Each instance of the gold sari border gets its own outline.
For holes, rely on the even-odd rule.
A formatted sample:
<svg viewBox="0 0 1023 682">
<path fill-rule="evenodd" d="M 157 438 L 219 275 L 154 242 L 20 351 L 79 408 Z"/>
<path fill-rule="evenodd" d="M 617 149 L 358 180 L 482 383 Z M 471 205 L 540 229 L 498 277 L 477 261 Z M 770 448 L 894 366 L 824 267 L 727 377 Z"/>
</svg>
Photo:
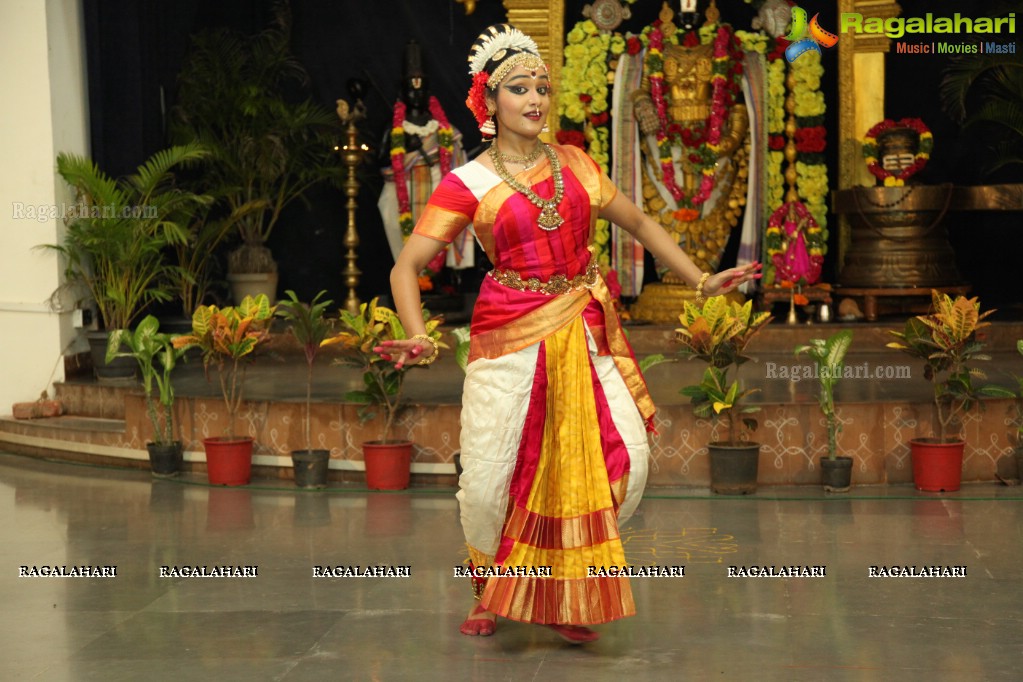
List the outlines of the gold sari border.
<svg viewBox="0 0 1023 682">
<path fill-rule="evenodd" d="M 417 234 L 447 243 L 451 243 L 469 223 L 469 218 L 461 213 L 442 208 L 432 204 L 427 204 L 413 230 L 413 234 Z"/>
<path fill-rule="evenodd" d="M 620 576 L 562 580 L 531 577 L 513 577 L 488 580 L 487 587 L 482 599 L 484 607 L 500 616 L 516 621 L 543 624 L 566 624 L 587 625 L 605 623 L 635 615 L 635 604 L 628 578 Z"/>
<path fill-rule="evenodd" d="M 590 547 L 619 538 L 615 509 L 604 509 L 571 518 L 562 518 L 545 516 L 521 507 L 515 507 L 505 526 L 504 536 L 526 544 L 531 547 L 552 550 Z"/>
<path fill-rule="evenodd" d="M 492 330 L 473 334 L 470 341 L 469 363 L 479 358 L 494 359 L 516 352 L 532 345 L 555 333 L 569 324 L 584 310 L 590 299 L 586 289 L 554 297 L 549 302 L 517 319 L 511 324 Z"/>
</svg>

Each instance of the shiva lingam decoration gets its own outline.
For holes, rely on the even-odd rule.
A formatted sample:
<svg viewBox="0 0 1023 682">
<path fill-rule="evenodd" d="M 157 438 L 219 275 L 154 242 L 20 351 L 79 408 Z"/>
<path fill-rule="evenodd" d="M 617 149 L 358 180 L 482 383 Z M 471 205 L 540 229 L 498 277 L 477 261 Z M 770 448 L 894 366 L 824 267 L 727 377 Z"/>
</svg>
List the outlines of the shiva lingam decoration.
<svg viewBox="0 0 1023 682">
<path fill-rule="evenodd" d="M 921 119 L 905 118 L 898 121 L 887 119 L 876 124 L 867 133 L 863 143 L 863 151 L 868 170 L 877 180 L 877 188 L 857 187 L 835 192 L 835 213 L 848 214 L 851 228 L 851 241 L 838 281 L 844 287 L 878 289 L 919 288 L 929 294 L 930 288 L 961 284 L 962 280 L 956 268 L 954 253 L 943 221 L 952 203 L 954 188 L 950 185 L 935 186 L 920 184 L 916 176 L 925 167 L 933 148 L 933 136 Z"/>
<path fill-rule="evenodd" d="M 789 305 L 788 324 L 796 324 L 798 320 L 795 307 L 809 304 L 809 300 L 803 293 L 802 288 L 817 285 L 820 278 L 826 249 L 827 235 L 804 204 L 798 200 L 785 203 L 773 212 L 769 220 L 765 238 L 765 245 L 774 270 L 774 280 L 777 285 L 789 291 Z"/>
<path fill-rule="evenodd" d="M 864 140 L 863 151 L 868 169 L 878 182 L 876 187 L 854 187 L 834 192 L 833 207 L 835 213 L 847 215 L 850 227 L 850 242 L 838 280 L 840 295 L 862 298 L 867 321 L 875 320 L 884 306 L 897 304 L 900 310 L 906 309 L 904 302 L 920 299 L 920 305 L 930 301 L 932 289 L 953 295 L 966 294 L 969 290 L 957 269 L 955 253 L 950 243 L 945 219 L 949 211 L 997 209 L 1004 193 L 981 187 L 955 187 L 951 184 L 923 185 L 916 176 L 926 165 L 933 147 L 933 136 L 920 119 L 906 118 L 897 121 L 887 119 L 870 128 Z"/>
<path fill-rule="evenodd" d="M 915 118 L 904 118 L 897 122 L 890 119 L 886 119 L 874 125 L 866 134 L 863 145 L 863 151 L 868 169 L 877 179 L 879 185 L 888 186 L 902 186 L 925 166 L 933 149 L 933 135 L 921 119 Z"/>
<path fill-rule="evenodd" d="M 348 292 L 345 302 L 345 309 L 354 315 L 359 313 L 360 301 L 356 293 L 362 272 L 357 267 L 357 249 L 360 243 L 356 223 L 357 200 L 360 186 L 356 176 L 357 167 L 370 150 L 368 146 L 358 142 L 358 123 L 366 117 L 366 110 L 362 98 L 365 91 L 365 83 L 359 79 L 351 79 L 348 83 L 348 88 L 354 102 L 352 107 L 343 99 L 337 100 L 337 113 L 346 129 L 346 139 L 343 145 L 334 149 L 341 154 L 342 162 L 347 169 L 344 190 L 347 197 L 347 226 L 343 243 L 346 250 L 346 265 L 343 271 L 344 282 Z"/>
</svg>

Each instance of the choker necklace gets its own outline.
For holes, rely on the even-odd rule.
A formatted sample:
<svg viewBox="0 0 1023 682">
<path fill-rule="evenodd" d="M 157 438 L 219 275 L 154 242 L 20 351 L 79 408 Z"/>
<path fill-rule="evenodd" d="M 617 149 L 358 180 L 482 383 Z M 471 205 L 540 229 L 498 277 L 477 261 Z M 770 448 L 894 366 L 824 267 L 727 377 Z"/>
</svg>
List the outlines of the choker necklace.
<svg viewBox="0 0 1023 682">
<path fill-rule="evenodd" d="M 495 141 L 487 151 L 500 178 L 514 189 L 525 196 L 532 204 L 541 210 L 538 220 L 538 226 L 545 231 L 552 231 L 558 228 L 564 222 L 564 218 L 558 213 L 557 209 L 563 197 L 564 191 L 564 181 L 559 160 L 555 151 L 548 145 L 540 142 L 539 149 L 549 158 L 555 189 L 554 196 L 549 200 L 541 197 L 530 188 L 515 180 L 508 171 L 504 165 L 501 154 Z"/>
<path fill-rule="evenodd" d="M 539 143 L 534 150 L 529 155 L 523 156 L 519 156 L 506 154 L 498 150 L 498 156 L 503 163 L 513 163 L 525 166 L 524 170 L 531 168 L 544 152 L 544 147 L 543 143 Z"/>
</svg>

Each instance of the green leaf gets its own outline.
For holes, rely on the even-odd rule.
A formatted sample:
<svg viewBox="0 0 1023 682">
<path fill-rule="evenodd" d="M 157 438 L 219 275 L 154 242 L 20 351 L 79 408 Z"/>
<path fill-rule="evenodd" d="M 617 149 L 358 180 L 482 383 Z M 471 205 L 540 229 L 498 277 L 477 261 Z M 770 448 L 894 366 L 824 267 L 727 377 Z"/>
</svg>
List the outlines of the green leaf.
<svg viewBox="0 0 1023 682">
<path fill-rule="evenodd" d="M 360 404 L 371 404 L 375 402 L 375 398 L 367 391 L 353 390 L 345 393 L 345 401 Z"/>
</svg>

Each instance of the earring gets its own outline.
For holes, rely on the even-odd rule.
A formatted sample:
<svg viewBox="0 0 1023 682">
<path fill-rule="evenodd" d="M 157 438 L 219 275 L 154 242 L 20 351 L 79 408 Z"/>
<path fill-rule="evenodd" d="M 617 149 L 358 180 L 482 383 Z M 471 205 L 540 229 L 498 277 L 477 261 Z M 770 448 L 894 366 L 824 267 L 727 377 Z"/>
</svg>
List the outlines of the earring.
<svg viewBox="0 0 1023 682">
<path fill-rule="evenodd" d="M 550 131 L 549 125 L 545 122 L 544 125 L 541 130 L 542 133 L 549 133 Z"/>
<path fill-rule="evenodd" d="M 481 133 L 485 136 L 493 137 L 496 136 L 496 127 L 492 117 L 488 117 L 488 119 L 481 125 L 479 129 Z"/>
</svg>

